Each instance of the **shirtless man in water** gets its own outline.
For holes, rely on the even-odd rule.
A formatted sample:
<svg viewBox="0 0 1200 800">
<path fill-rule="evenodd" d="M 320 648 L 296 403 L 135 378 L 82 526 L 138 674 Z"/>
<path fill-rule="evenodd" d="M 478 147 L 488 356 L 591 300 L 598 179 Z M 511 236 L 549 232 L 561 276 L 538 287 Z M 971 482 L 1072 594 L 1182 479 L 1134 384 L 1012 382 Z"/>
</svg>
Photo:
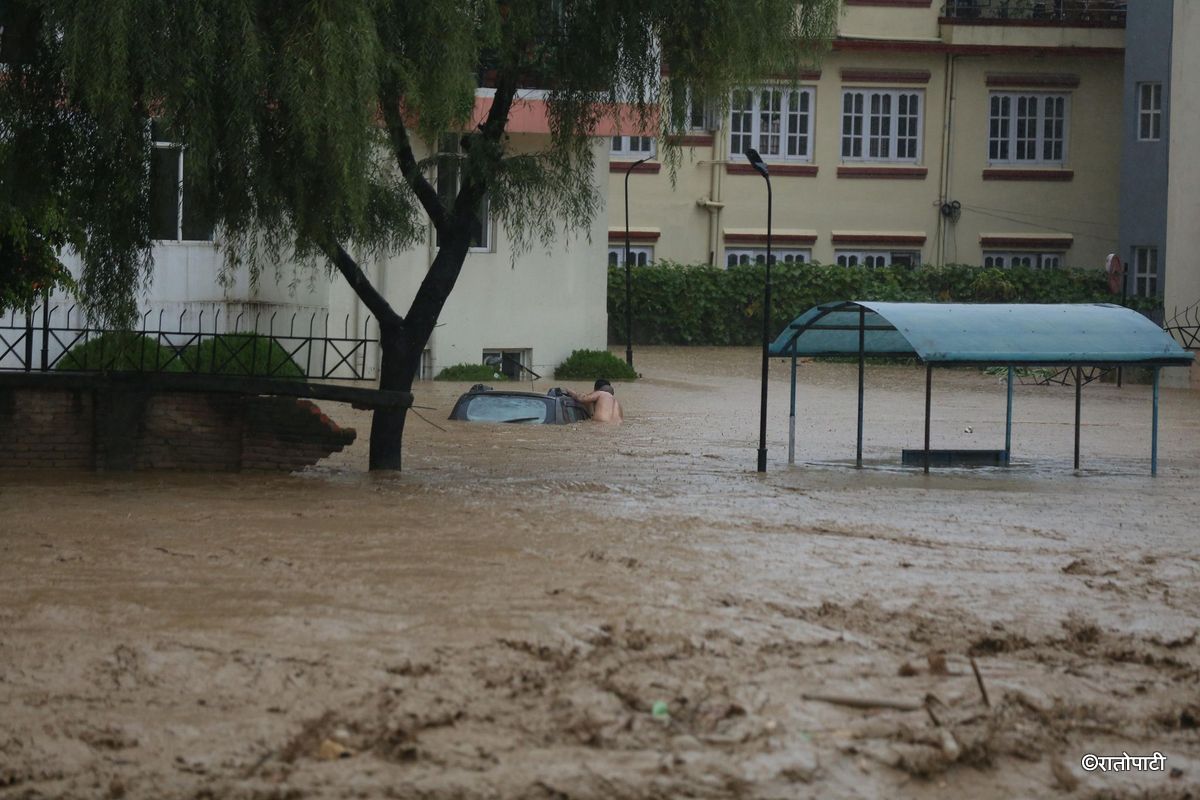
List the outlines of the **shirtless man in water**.
<svg viewBox="0 0 1200 800">
<path fill-rule="evenodd" d="M 568 395 L 588 408 L 593 420 L 601 422 L 608 422 L 619 424 L 623 421 L 622 409 L 616 398 L 612 385 L 606 379 L 600 379 L 595 382 L 594 389 L 590 394 L 580 395 L 568 388 L 564 390 Z"/>
</svg>

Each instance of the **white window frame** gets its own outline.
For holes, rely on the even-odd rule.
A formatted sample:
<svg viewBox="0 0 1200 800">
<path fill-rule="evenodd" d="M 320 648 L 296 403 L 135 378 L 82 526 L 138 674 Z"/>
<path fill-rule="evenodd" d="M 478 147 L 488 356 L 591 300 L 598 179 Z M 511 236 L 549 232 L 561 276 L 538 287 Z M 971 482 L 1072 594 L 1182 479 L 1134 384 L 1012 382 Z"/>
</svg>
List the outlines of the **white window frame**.
<svg viewBox="0 0 1200 800">
<path fill-rule="evenodd" d="M 729 122 L 729 155 L 732 160 L 744 162 L 746 148 L 755 148 L 766 162 L 793 162 L 808 163 L 813 160 L 814 141 L 815 89 L 811 87 L 779 87 L 766 86 L 734 90 L 731 98 Z M 768 109 L 763 111 L 764 100 L 768 100 Z"/>
<path fill-rule="evenodd" d="M 653 136 L 630 136 L 620 135 L 611 137 L 610 146 L 610 157 L 626 158 L 636 160 L 648 157 L 653 158 L 656 153 L 656 143 Z"/>
<path fill-rule="evenodd" d="M 531 374 L 526 371 L 532 366 L 532 348 L 483 348 L 480 363 L 492 367 L 494 372 L 499 372 L 512 380 L 524 380 L 526 375 Z M 504 371 L 505 363 L 502 356 L 506 354 L 510 356 L 515 353 L 518 357 L 512 360 L 520 364 L 522 368 L 518 370 L 515 378 Z"/>
<path fill-rule="evenodd" d="M 1063 92 L 999 91 L 988 93 L 988 109 L 987 160 L 989 164 L 1062 166 L 1066 164 L 1069 154 L 1071 95 Z M 1060 102 L 1061 116 L 1047 117 L 1047 105 Z M 1060 148 L 1057 158 L 1046 154 L 1047 146 L 1053 147 L 1056 142 Z M 1034 135 L 1028 136 L 1028 127 L 1032 123 Z M 1034 156 L 1030 158 L 1028 147 L 1032 144 Z M 1033 115 L 1029 114 L 1029 103 L 1033 103 Z M 1026 111 L 1022 117 L 1022 106 Z"/>
<path fill-rule="evenodd" d="M 1004 251 L 984 250 L 983 255 L 983 267 L 1006 269 L 1020 266 L 1040 270 L 1061 269 L 1065 261 L 1065 251 Z"/>
<path fill-rule="evenodd" d="M 907 262 L 911 266 L 919 266 L 922 262 L 920 250 L 898 249 L 835 249 L 834 260 L 836 265 L 846 267 L 857 267 L 876 268 L 890 266 Z"/>
<path fill-rule="evenodd" d="M 681 99 L 677 98 L 675 102 L 682 102 L 682 118 L 678 116 L 678 107 L 672 110 L 672 126 L 678 121 L 682 121 L 682 130 L 691 133 L 708 133 L 718 128 L 715 115 L 710 111 L 712 104 L 702 99 L 697 103 L 691 88 L 686 88 Z"/>
<path fill-rule="evenodd" d="M 479 219 L 482 229 L 482 244 L 470 246 L 468 252 L 475 253 L 489 253 L 494 252 L 494 226 L 490 211 L 490 197 L 486 192 L 480 202 L 480 210 Z M 454 140 L 454 151 L 444 149 L 445 142 L 451 137 L 447 135 L 442 137 L 439 148 L 439 158 L 448 156 L 456 158 L 461 155 L 461 149 L 456 136 Z M 455 169 L 455 195 L 461 189 L 461 174 L 456 164 Z M 443 187 L 439 178 L 435 184 L 440 194 Z M 440 234 L 435 234 L 435 243 L 439 245 Z"/>
<path fill-rule="evenodd" d="M 632 266 L 647 266 L 653 263 L 654 246 L 638 245 L 631 245 L 629 249 L 632 262 Z M 625 248 L 623 244 L 619 245 L 610 244 L 608 250 L 608 267 L 623 267 L 625 262 Z"/>
<path fill-rule="evenodd" d="M 1133 266 L 1134 286 L 1134 292 L 1135 296 L 1152 297 L 1158 297 L 1159 267 L 1158 248 L 1154 246 L 1133 246 L 1131 262 Z"/>
<path fill-rule="evenodd" d="M 1162 92 L 1163 84 L 1159 82 L 1146 82 L 1137 84 L 1138 113 L 1138 129 L 1137 140 L 1143 142 L 1160 141 L 1162 136 Z"/>
<path fill-rule="evenodd" d="M 872 162 L 921 163 L 923 148 L 924 90 L 916 89 L 856 88 L 843 89 L 842 98 L 841 157 L 843 162 Z M 910 113 L 914 97 L 917 107 L 916 114 Z M 905 106 L 907 113 L 901 114 L 901 106 Z M 899 155 L 902 145 L 906 154 Z"/>
<path fill-rule="evenodd" d="M 206 239 L 185 239 L 183 234 L 184 220 L 184 170 L 186 147 L 178 142 L 162 141 L 155 140 L 151 142 L 152 150 L 168 150 L 173 151 L 177 154 L 176 197 L 176 229 L 174 238 L 166 239 L 155 239 L 156 242 L 171 243 L 212 242 L 214 237 L 211 232 Z"/>
<path fill-rule="evenodd" d="M 754 264 L 766 264 L 766 246 L 747 248 L 726 248 L 725 255 L 725 262 L 726 268 Z M 771 248 L 772 264 L 788 263 L 812 263 L 811 248 Z"/>
</svg>

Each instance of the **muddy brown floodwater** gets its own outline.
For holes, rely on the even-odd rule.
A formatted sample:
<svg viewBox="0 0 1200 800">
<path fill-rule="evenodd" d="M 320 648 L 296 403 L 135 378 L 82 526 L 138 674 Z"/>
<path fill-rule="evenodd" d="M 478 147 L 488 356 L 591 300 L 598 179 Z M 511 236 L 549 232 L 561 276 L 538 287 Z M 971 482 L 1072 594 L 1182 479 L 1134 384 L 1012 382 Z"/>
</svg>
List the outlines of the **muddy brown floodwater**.
<svg viewBox="0 0 1200 800">
<path fill-rule="evenodd" d="M 1200 793 L 1200 394 L 1163 391 L 1160 476 L 1148 476 L 1150 393 L 1146 386 L 1089 385 L 1084 391 L 1083 472 L 1071 470 L 1073 389 L 1018 386 L 1012 468 L 923 473 L 898 467 L 900 447 L 921 444 L 924 381 L 920 368 L 867 368 L 866 470 L 853 470 L 856 366 L 806 364 L 801 369 L 798 467 L 786 467 L 786 365 L 773 365 L 769 473 L 756 475 L 758 360 L 753 349 L 637 349 L 641 381 L 616 387 L 628 420 L 622 427 L 474 425 L 444 421 L 461 384 L 420 384 L 416 395 L 432 425 L 410 417 L 403 475 L 366 474 L 367 414 L 331 405 L 335 420 L 359 427 L 359 445 L 300 475 L 0 473 L 0 798 L 366 798 L 1191 798 Z M 964 371 L 934 373 L 934 447 L 1003 447 L 1004 387 L 993 375 Z M 1084 772 L 1082 757 L 1165 755 L 1165 771 Z"/>
</svg>

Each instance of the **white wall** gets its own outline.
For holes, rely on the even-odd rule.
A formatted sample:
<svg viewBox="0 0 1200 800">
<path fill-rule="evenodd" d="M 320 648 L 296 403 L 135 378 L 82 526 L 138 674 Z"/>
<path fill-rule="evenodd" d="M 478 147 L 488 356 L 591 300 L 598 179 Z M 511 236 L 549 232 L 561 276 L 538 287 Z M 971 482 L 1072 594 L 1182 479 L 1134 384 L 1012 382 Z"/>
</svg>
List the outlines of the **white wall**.
<svg viewBox="0 0 1200 800">
<path fill-rule="evenodd" d="M 511 237 L 493 221 L 493 251 L 469 253 L 456 285 L 443 310 L 429 344 L 434 374 L 446 366 L 462 363 L 480 363 L 484 349 L 531 350 L 530 367 L 545 377 L 576 348 L 604 349 L 607 342 L 607 233 L 608 139 L 601 139 L 593 146 L 596 157 L 594 179 L 603 201 L 587 232 L 559 238 L 548 251 L 539 244 L 514 259 Z M 431 230 L 424 246 L 364 267 L 397 312 L 404 316 L 436 252 Z M 330 293 L 331 314 L 336 318 L 365 313 L 344 282 L 336 281 Z M 536 135 L 521 135 L 520 149 L 544 146 Z"/>
<path fill-rule="evenodd" d="M 430 342 L 434 371 L 456 363 L 480 363 L 483 349 L 530 350 L 532 369 L 550 378 L 556 365 L 577 348 L 604 349 L 607 338 L 606 270 L 608 159 L 607 139 L 595 143 L 596 162 L 594 177 L 603 201 L 587 232 L 557 240 L 548 251 L 539 245 L 514 259 L 511 239 L 494 223 L 492 252 L 471 252 Z M 264 334 L 307 336 L 312 322 L 315 336 L 349 337 L 378 336 L 377 325 L 340 276 L 300 271 L 287 262 L 277 270 L 265 270 L 255 286 L 243 269 L 221 286 L 222 253 L 213 243 L 165 242 L 155 247 L 153 277 L 138 299 L 149 330 L 179 330 L 221 333 L 256 329 Z M 405 314 L 435 254 L 432 230 L 423 244 L 380 262 L 361 264 L 398 313 Z M 368 376 L 377 376 L 379 351 L 374 347 L 354 355 Z M 52 326 L 63 326 L 69 298 L 54 298 Z M 546 144 L 535 135 L 515 135 L 520 147 L 528 149 Z M 18 356 L 9 355 L 0 366 L 16 367 Z M 69 256 L 64 260 L 78 274 L 79 259 Z M 40 332 L 35 335 L 35 360 L 41 345 Z M 83 324 L 77 311 L 71 324 Z M 23 315 L 16 314 L 16 324 L 23 325 Z M 52 348 L 52 359 L 62 348 Z"/>
</svg>

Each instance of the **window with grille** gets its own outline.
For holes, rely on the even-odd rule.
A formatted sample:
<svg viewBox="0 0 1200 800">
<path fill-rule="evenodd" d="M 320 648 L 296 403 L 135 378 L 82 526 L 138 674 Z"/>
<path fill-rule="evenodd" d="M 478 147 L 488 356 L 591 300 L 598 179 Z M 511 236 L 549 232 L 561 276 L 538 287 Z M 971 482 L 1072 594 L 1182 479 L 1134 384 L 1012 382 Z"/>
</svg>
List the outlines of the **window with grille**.
<svg viewBox="0 0 1200 800">
<path fill-rule="evenodd" d="M 1062 267 L 1065 253 L 1059 252 L 1015 252 L 983 251 L 983 266 L 988 267 L 1000 268 L 1021 267 L 1027 267 L 1035 269 L 1058 269 Z"/>
<path fill-rule="evenodd" d="M 653 247 L 647 246 L 630 246 L 630 265 L 635 266 L 646 266 L 653 262 Z M 623 266 L 625 262 L 625 249 L 623 245 L 610 245 L 608 249 L 608 263 L 609 267 Z"/>
<path fill-rule="evenodd" d="M 838 266 L 853 267 L 861 266 L 871 268 L 902 265 L 907 266 L 914 266 L 920 264 L 921 260 L 920 252 L 914 251 L 862 250 L 844 250 L 840 249 L 835 251 L 835 261 Z"/>
<path fill-rule="evenodd" d="M 1138 99 L 1138 141 L 1157 141 L 1161 139 L 1162 114 L 1162 83 L 1138 83 L 1137 95 Z"/>
<path fill-rule="evenodd" d="M 856 89 L 843 91 L 841 154 L 844 160 L 916 162 L 920 159 L 922 120 L 922 91 Z"/>
<path fill-rule="evenodd" d="M 1061 165 L 1065 162 L 1069 107 L 1067 95 L 1042 93 L 1010 93 L 992 92 L 989 98 L 989 123 L 988 158 L 990 163 L 1013 164 L 1034 164 Z"/>
<path fill-rule="evenodd" d="M 654 156 L 655 151 L 654 137 L 645 136 L 615 136 L 611 138 L 610 156 L 638 159 Z"/>
<path fill-rule="evenodd" d="M 756 248 L 726 249 L 726 266 L 731 267 L 740 265 L 761 264 L 766 263 L 766 247 Z M 808 263 L 811 259 L 811 251 L 807 249 L 787 248 L 771 248 L 771 263 Z"/>
<path fill-rule="evenodd" d="M 733 91 L 731 103 L 730 130 L 730 157 L 743 156 L 747 150 L 753 148 L 767 161 L 812 161 L 813 89 L 760 88 Z"/>
<path fill-rule="evenodd" d="M 1133 248 L 1133 258 L 1134 290 L 1136 295 L 1147 297 L 1155 297 L 1158 293 L 1158 247 L 1138 246 Z"/>
</svg>

